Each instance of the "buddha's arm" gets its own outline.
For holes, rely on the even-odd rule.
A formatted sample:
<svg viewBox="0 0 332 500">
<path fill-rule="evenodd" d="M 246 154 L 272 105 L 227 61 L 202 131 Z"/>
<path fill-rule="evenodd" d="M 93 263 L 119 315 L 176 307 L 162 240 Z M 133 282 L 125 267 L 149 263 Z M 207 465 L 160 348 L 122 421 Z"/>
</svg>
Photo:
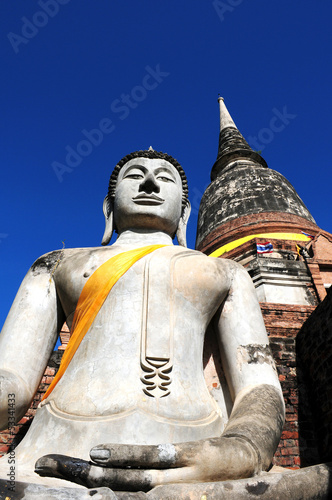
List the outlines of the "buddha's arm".
<svg viewBox="0 0 332 500">
<path fill-rule="evenodd" d="M 59 328 L 63 322 L 63 313 L 58 304 L 54 282 L 52 278 L 52 268 L 45 267 L 45 262 L 39 259 L 31 268 L 23 281 L 14 301 L 0 335 L 0 428 L 5 430 L 8 426 L 9 409 L 11 418 L 15 415 L 16 422 L 20 420 L 27 410 L 36 391 L 50 355 L 56 341 Z"/>
<path fill-rule="evenodd" d="M 282 393 L 270 348 L 260 308 L 252 282 L 247 272 L 240 266 L 230 263 L 232 270 L 232 281 L 229 293 L 221 310 L 216 326 L 218 332 L 223 365 L 228 384 L 234 401 L 234 406 L 228 423 L 222 437 L 236 437 L 248 443 L 255 452 L 256 458 L 255 471 L 268 469 L 279 441 L 284 421 L 284 403 Z"/>
</svg>

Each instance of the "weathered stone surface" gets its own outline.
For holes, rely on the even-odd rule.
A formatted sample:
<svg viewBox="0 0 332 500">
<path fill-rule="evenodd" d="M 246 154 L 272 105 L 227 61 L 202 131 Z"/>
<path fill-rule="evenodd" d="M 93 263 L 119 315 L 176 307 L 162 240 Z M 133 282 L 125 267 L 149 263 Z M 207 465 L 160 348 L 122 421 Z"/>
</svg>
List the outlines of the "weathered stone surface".
<svg viewBox="0 0 332 500">
<path fill-rule="evenodd" d="M 257 257 L 251 260 L 246 268 L 250 275 L 255 286 L 257 295 L 260 302 L 300 305 L 314 305 L 316 302 L 316 296 L 310 291 L 311 283 L 311 277 L 304 262 L 284 259 L 280 258 L 261 258 Z"/>
<path fill-rule="evenodd" d="M 119 497 L 108 488 L 81 489 L 71 488 L 49 488 L 38 484 L 18 483 L 11 487 L 6 481 L 0 479 L 0 499 L 3 500 L 81 500 L 117 500 Z M 141 499 L 137 496 L 137 500 Z"/>
<path fill-rule="evenodd" d="M 251 500 L 255 499 L 266 500 L 330 500 L 332 493 L 332 485 L 330 479 L 332 472 L 332 468 L 331 464 L 321 464 L 292 472 L 288 471 L 281 473 L 267 473 L 249 479 L 245 479 L 215 483 L 200 483 L 193 485 L 182 485 L 176 484 L 165 486 L 159 486 L 147 494 L 147 500 Z"/>
<path fill-rule="evenodd" d="M 117 499 L 120 500 L 143 500 L 147 499 L 146 493 L 142 492 L 127 492 L 129 491 L 122 492 L 118 492 L 117 490 L 116 495 Z"/>
<path fill-rule="evenodd" d="M 230 168 L 226 168 L 207 188 L 202 198 L 199 211 L 197 231 L 196 248 L 200 248 L 205 238 L 220 226 L 232 220 L 245 215 L 269 212 L 282 212 L 296 215 L 314 223 L 312 216 L 290 183 L 279 173 L 273 170 L 265 168 L 249 160 L 237 160 Z"/>
<path fill-rule="evenodd" d="M 226 127 L 220 132 L 219 139 L 219 146 L 217 159 L 211 170 L 211 179 L 212 181 L 232 162 L 240 158 L 246 158 L 256 162 L 266 168 L 267 168 L 267 164 L 260 154 L 252 150 L 252 149 L 245 140 L 240 132 L 235 127 Z"/>
</svg>

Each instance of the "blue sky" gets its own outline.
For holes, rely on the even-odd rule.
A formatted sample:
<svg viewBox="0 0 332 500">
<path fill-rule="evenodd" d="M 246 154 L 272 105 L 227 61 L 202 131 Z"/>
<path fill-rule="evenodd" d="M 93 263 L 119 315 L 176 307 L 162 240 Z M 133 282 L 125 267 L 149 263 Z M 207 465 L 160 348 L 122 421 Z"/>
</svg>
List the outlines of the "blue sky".
<svg viewBox="0 0 332 500">
<path fill-rule="evenodd" d="M 132 151 L 149 147 L 166 152 L 177 158 L 187 172 L 193 211 L 189 229 L 189 246 L 194 247 L 198 206 L 217 153 L 218 135 L 218 92 L 223 96 L 235 122 L 247 140 L 255 137 L 269 166 L 280 172 L 293 184 L 321 228 L 332 232 L 330 213 L 331 171 L 330 167 L 331 103 L 331 27 L 332 7 L 329 1 L 203 0 L 124 0 L 118 2 L 107 0 L 17 0 L 1 4 L 0 29 L 1 70 L 0 87 L 1 113 L 0 117 L 1 205 L 0 234 L 0 326 L 4 321 L 20 283 L 33 261 L 43 253 L 63 247 L 98 246 L 104 230 L 102 206 L 112 168 L 121 157 Z M 285 122 L 278 132 L 271 130 L 271 121 L 278 113 L 283 115 Z"/>
</svg>

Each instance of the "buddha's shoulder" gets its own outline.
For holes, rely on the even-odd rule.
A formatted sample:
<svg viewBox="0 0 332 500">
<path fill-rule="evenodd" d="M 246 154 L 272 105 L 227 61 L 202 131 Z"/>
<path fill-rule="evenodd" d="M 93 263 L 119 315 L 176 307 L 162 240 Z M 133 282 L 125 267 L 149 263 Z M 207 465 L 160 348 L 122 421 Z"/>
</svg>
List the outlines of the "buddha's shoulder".
<svg viewBox="0 0 332 500">
<path fill-rule="evenodd" d="M 64 248 L 59 250 L 55 250 L 44 254 L 37 259 L 32 265 L 30 269 L 33 274 L 44 272 L 49 272 L 53 273 L 59 266 L 62 267 L 73 266 L 76 268 L 81 266 L 79 265 L 86 265 L 86 263 L 92 260 L 103 260 L 107 251 L 104 247 L 87 247 L 83 248 Z"/>
<path fill-rule="evenodd" d="M 199 251 L 181 247 L 173 247 L 166 251 L 168 251 L 173 254 L 181 258 L 185 258 L 185 260 L 200 271 L 203 269 L 211 270 L 212 271 L 225 273 L 225 272 L 233 274 L 239 272 L 243 272 L 244 269 L 243 266 L 229 259 L 210 257 L 203 253 Z"/>
</svg>

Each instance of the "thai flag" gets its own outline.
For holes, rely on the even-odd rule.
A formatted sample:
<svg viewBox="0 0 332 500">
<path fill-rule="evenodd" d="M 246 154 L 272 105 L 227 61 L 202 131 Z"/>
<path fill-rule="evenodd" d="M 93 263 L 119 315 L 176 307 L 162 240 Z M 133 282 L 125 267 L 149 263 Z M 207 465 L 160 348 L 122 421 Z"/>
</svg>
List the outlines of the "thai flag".
<svg viewBox="0 0 332 500">
<path fill-rule="evenodd" d="M 312 239 L 314 239 L 314 236 L 303 231 L 301 231 L 301 233 L 308 237 Z"/>
<path fill-rule="evenodd" d="M 264 242 L 266 243 L 256 244 L 257 248 L 257 253 L 261 254 L 266 253 L 272 253 L 273 251 L 273 245 L 269 242 Z"/>
</svg>

